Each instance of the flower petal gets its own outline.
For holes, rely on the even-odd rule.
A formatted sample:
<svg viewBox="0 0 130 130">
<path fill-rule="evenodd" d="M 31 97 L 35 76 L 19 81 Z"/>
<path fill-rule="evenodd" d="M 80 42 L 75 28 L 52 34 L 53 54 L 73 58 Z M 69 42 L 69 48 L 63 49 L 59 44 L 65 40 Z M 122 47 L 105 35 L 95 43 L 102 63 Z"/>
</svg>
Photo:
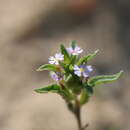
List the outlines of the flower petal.
<svg viewBox="0 0 130 130">
<path fill-rule="evenodd" d="M 75 47 L 75 52 L 77 52 L 79 54 L 83 52 L 83 50 L 78 46 Z"/>
<path fill-rule="evenodd" d="M 71 47 L 66 49 L 68 50 L 67 51 L 71 54 L 72 54 L 73 50 L 73 48 Z"/>
<path fill-rule="evenodd" d="M 84 71 L 83 73 L 83 77 L 86 77 L 84 78 L 89 77 L 89 74 Z"/>
<path fill-rule="evenodd" d="M 56 53 L 55 56 L 56 59 L 60 61 L 64 60 L 64 55 L 63 55 L 60 53 Z"/>
<path fill-rule="evenodd" d="M 88 71 L 91 72 L 93 71 L 93 69 L 91 65 L 88 65 L 87 68 Z"/>
<path fill-rule="evenodd" d="M 80 77 L 81 75 L 81 71 L 74 71 L 75 74 Z"/>
<path fill-rule="evenodd" d="M 76 65 L 74 65 L 74 70 L 77 71 L 75 70 L 80 70 L 80 68 Z"/>
</svg>

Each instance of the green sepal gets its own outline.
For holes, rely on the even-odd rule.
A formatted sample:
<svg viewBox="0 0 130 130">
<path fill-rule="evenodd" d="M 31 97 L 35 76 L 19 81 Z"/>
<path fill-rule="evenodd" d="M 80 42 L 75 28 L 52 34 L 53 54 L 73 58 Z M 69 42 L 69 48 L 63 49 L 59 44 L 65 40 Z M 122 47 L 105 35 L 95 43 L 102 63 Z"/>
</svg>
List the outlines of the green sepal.
<svg viewBox="0 0 130 130">
<path fill-rule="evenodd" d="M 73 64 L 74 65 L 78 57 L 77 55 L 72 55 L 71 53 L 71 60 L 70 64 Z M 76 40 L 72 40 L 71 46 L 74 50 L 75 48 L 77 43 Z"/>
<path fill-rule="evenodd" d="M 69 71 L 72 72 L 73 70 L 73 65 L 71 63 L 69 66 Z"/>
<path fill-rule="evenodd" d="M 115 81 L 120 78 L 123 73 L 123 71 L 120 71 L 119 73 L 112 75 L 105 75 L 93 77 L 88 80 L 88 85 L 93 87 L 97 85 L 108 83 Z"/>
<path fill-rule="evenodd" d="M 50 92 L 55 93 L 59 93 L 61 88 L 60 87 L 60 86 L 56 84 L 51 84 L 53 85 L 49 85 L 49 86 L 36 89 L 34 91 L 38 93 L 46 93 Z"/>
<path fill-rule="evenodd" d="M 60 45 L 61 52 L 64 56 L 64 61 L 65 63 L 69 63 L 70 62 L 70 58 L 69 54 L 63 44 Z"/>
<path fill-rule="evenodd" d="M 46 70 L 51 71 L 56 71 L 57 69 L 56 65 L 50 64 L 43 64 L 45 65 L 41 65 L 37 70 L 38 71 L 42 71 Z"/>
<path fill-rule="evenodd" d="M 99 51 L 100 50 L 96 50 L 94 53 L 90 54 L 88 54 L 88 55 L 81 58 L 79 60 L 77 63 L 77 65 L 82 65 L 80 64 L 86 63 L 95 57 Z"/>
<path fill-rule="evenodd" d="M 70 64 L 74 65 L 76 62 L 78 58 L 76 55 L 71 55 L 70 62 Z"/>
</svg>

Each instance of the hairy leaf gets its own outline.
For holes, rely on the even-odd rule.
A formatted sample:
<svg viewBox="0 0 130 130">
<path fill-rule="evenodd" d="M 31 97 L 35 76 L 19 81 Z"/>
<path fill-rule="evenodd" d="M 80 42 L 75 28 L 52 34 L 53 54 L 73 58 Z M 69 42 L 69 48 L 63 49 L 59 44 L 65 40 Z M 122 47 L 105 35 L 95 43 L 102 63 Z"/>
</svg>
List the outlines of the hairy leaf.
<svg viewBox="0 0 130 130">
<path fill-rule="evenodd" d="M 62 87 L 56 84 L 51 84 L 53 85 L 50 85 L 46 87 L 39 88 L 34 90 L 35 92 L 43 94 L 41 93 L 47 93 L 51 92 L 52 93 L 56 93 L 60 95 L 68 102 L 69 102 L 69 101 L 74 99 L 74 96 L 72 94 L 66 87 L 62 88 L 60 88 Z"/>
<path fill-rule="evenodd" d="M 90 54 L 88 54 L 88 55 L 81 58 L 79 60 L 77 64 L 78 65 L 82 65 L 80 64 L 86 63 L 95 57 L 99 51 L 100 50 L 96 50 L 94 53 Z"/>
<path fill-rule="evenodd" d="M 55 93 L 59 93 L 60 91 L 60 86 L 56 84 L 51 84 L 53 85 L 50 85 L 46 87 L 35 89 L 34 91 L 38 93 L 46 93 L 50 92 Z"/>
<path fill-rule="evenodd" d="M 54 65 L 50 64 L 44 64 L 46 65 L 42 65 L 36 70 L 39 71 L 45 71 L 43 70 L 56 71 L 57 69 L 58 68 Z"/>
<path fill-rule="evenodd" d="M 109 83 L 116 80 L 120 78 L 120 77 L 123 73 L 123 71 L 120 71 L 119 73 L 112 75 L 105 75 L 93 77 L 88 80 L 88 85 L 93 87 L 94 86 L 95 86 L 100 84 Z"/>
</svg>

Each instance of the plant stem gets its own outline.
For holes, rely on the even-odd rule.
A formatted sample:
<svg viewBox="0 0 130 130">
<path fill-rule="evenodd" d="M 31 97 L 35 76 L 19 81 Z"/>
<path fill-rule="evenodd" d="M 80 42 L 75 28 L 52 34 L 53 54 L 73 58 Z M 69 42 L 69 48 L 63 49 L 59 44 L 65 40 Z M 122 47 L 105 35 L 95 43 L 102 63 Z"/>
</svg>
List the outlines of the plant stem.
<svg viewBox="0 0 130 130">
<path fill-rule="evenodd" d="M 84 130 L 88 127 L 88 123 L 84 126 L 82 125 L 81 116 L 81 107 L 78 100 L 76 98 L 75 103 L 75 114 L 77 121 L 78 126 L 78 130 Z"/>
<path fill-rule="evenodd" d="M 84 130 L 82 128 L 81 115 L 81 108 L 77 99 L 75 101 L 75 115 L 77 120 L 78 126 L 78 130 Z"/>
</svg>

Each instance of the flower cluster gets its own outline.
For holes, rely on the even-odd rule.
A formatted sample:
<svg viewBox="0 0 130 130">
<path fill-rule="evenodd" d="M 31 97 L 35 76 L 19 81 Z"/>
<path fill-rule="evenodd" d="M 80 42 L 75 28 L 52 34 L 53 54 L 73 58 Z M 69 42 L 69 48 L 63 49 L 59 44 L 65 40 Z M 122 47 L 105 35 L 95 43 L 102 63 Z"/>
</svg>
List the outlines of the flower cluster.
<svg viewBox="0 0 130 130">
<path fill-rule="evenodd" d="M 60 46 L 60 53 L 57 53 L 53 56 L 49 57 L 49 64 L 47 64 L 43 65 L 38 68 L 38 71 L 48 70 L 50 73 L 51 78 L 56 81 L 56 84 L 53 84 L 43 88 L 38 89 L 34 90 L 39 93 L 52 92 L 58 93 L 59 94 L 70 104 L 73 99 L 73 101 L 75 101 L 78 94 L 79 100 L 78 98 L 80 105 L 81 105 L 85 104 L 88 100 L 90 96 L 91 94 L 92 96 L 94 86 L 101 84 L 108 83 L 116 80 L 122 75 L 123 71 L 120 71 L 119 73 L 112 75 L 105 75 L 91 77 L 90 75 L 93 70 L 93 67 L 90 65 L 88 65 L 88 62 L 96 56 L 98 52 L 98 50 L 85 56 L 81 57 L 80 54 L 84 51 L 75 43 L 77 42 L 73 41 L 72 42 L 71 46 L 67 48 L 63 45 Z M 71 104 L 72 106 L 73 104 L 73 103 Z"/>
<path fill-rule="evenodd" d="M 89 77 L 90 72 L 94 71 L 93 70 L 92 66 L 91 65 L 87 65 L 83 64 L 79 66 L 75 64 L 73 68 L 74 72 L 74 74 L 80 77 L 84 77 L 85 78 Z M 49 59 L 49 63 L 52 64 L 59 66 L 60 64 L 60 62 L 64 61 L 64 55 L 61 53 L 56 53 L 55 55 L 50 57 Z M 83 52 L 83 48 L 82 50 L 79 46 L 75 45 L 74 47 L 70 47 L 66 49 L 69 55 L 73 56 L 77 56 Z M 51 72 L 50 74 L 53 80 L 58 81 L 62 80 L 63 76 L 60 72 Z"/>
</svg>

